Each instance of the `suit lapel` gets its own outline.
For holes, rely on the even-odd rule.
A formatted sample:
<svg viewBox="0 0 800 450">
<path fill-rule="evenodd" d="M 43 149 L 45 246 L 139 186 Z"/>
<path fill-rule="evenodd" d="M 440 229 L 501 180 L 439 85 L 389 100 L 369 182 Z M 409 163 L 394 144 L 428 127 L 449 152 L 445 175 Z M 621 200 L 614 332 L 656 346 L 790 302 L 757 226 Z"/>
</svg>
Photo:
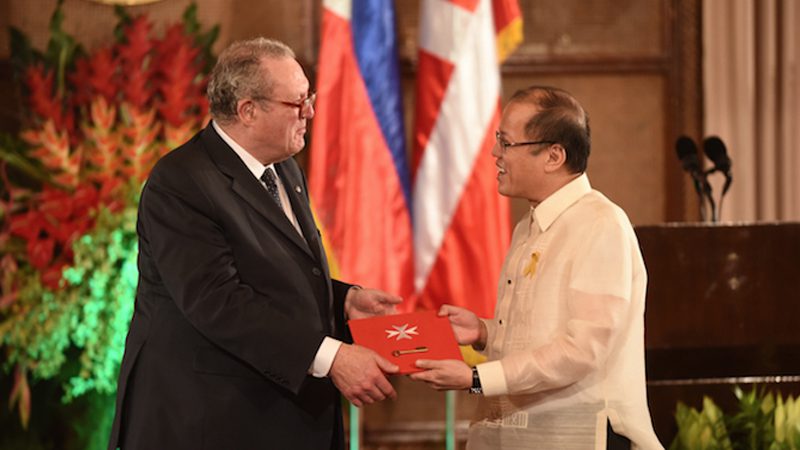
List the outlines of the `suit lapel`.
<svg viewBox="0 0 800 450">
<path fill-rule="evenodd" d="M 298 233 L 279 206 L 271 199 L 260 183 L 252 174 L 236 154 L 219 136 L 210 124 L 202 131 L 202 140 L 211 157 L 223 173 L 231 178 L 231 189 L 255 210 L 263 216 L 291 241 L 313 258 L 317 258 L 316 252 L 312 252 L 306 242 Z"/>
<path fill-rule="evenodd" d="M 293 210 L 307 242 L 324 273 L 328 292 L 327 299 L 319 299 L 322 314 L 326 317 L 331 330 L 336 330 L 333 300 L 330 271 L 317 227 L 313 217 L 307 195 L 303 190 L 307 189 L 304 178 L 297 164 L 292 158 L 275 165 L 277 172 L 284 186 L 291 203 Z"/>
<path fill-rule="evenodd" d="M 302 179 L 299 168 L 294 160 L 288 160 L 275 165 L 277 172 L 280 177 L 289 198 L 296 217 L 307 242 L 312 252 L 318 261 L 324 261 L 319 234 L 306 196 L 304 192 L 305 184 Z M 322 265 L 329 277 L 327 264 L 322 264 Z"/>
</svg>

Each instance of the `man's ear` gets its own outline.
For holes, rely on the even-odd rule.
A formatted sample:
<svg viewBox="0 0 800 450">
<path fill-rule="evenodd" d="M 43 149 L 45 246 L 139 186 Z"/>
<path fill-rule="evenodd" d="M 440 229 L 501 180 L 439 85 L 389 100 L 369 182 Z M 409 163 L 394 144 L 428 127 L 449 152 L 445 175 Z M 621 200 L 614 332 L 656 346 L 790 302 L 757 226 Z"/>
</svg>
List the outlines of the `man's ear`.
<svg viewBox="0 0 800 450">
<path fill-rule="evenodd" d="M 546 157 L 545 166 L 545 171 L 550 172 L 554 172 L 558 170 L 562 167 L 566 165 L 566 150 L 562 145 L 557 143 L 552 145 L 548 148 Z"/>
<path fill-rule="evenodd" d="M 257 105 L 253 100 L 249 99 L 245 99 L 237 101 L 237 115 L 241 123 L 247 125 L 251 123 L 255 120 L 255 116 Z"/>
</svg>

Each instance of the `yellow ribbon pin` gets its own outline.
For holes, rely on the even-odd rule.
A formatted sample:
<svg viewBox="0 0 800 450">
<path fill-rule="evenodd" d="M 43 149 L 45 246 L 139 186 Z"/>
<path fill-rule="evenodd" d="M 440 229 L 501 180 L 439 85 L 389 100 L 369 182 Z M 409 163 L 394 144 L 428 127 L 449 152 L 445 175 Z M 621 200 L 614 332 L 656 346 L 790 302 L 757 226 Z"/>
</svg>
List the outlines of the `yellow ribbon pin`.
<svg viewBox="0 0 800 450">
<path fill-rule="evenodd" d="M 536 272 L 537 264 L 540 256 L 538 252 L 532 252 L 530 261 L 527 266 L 523 271 L 523 275 L 530 278 L 533 278 Z"/>
</svg>

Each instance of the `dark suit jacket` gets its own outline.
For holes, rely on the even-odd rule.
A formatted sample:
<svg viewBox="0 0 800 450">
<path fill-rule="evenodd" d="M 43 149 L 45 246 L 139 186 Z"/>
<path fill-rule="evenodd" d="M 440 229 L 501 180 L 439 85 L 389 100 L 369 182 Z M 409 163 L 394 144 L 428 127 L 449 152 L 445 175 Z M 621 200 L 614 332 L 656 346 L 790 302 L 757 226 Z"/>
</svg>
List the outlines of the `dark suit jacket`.
<svg viewBox="0 0 800 450">
<path fill-rule="evenodd" d="M 135 307 L 119 378 L 116 413 L 109 448 L 151 449 L 325 449 L 343 447 L 340 398 L 330 379 L 317 379 L 306 374 L 325 335 L 340 336 L 343 330 L 343 302 L 350 285 L 331 280 L 318 233 L 310 213 L 304 176 L 293 158 L 276 165 L 306 239 L 302 238 L 243 162 L 210 125 L 185 144 L 162 158 L 153 170 L 142 193 L 137 224 L 139 239 L 139 281 Z"/>
</svg>

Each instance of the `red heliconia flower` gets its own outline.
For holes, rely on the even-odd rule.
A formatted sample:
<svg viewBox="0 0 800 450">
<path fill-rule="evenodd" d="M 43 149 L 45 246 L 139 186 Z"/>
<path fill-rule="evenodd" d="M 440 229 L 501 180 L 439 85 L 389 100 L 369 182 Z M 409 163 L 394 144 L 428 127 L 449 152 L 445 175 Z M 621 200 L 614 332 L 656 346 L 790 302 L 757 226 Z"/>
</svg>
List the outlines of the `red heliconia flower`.
<svg viewBox="0 0 800 450">
<path fill-rule="evenodd" d="M 98 208 L 99 200 L 98 190 L 94 186 L 87 184 L 83 184 L 76 189 L 72 196 L 73 208 L 72 215 L 79 218 L 84 217 L 90 217 L 92 211 Z"/>
<path fill-rule="evenodd" d="M 57 183 L 67 186 L 73 186 L 77 185 L 82 159 L 80 149 L 71 152 L 68 132 L 57 130 L 55 124 L 49 120 L 39 128 L 25 130 L 22 134 L 22 138 L 30 145 L 34 147 L 30 154 L 36 157 L 50 170 L 55 173 L 54 179 Z"/>
<path fill-rule="evenodd" d="M 35 269 L 44 270 L 49 266 L 53 258 L 55 243 L 55 239 L 51 237 L 45 237 L 28 241 L 27 246 L 27 253 L 29 262 Z"/>
<path fill-rule="evenodd" d="M 63 261 L 57 261 L 42 271 L 41 276 L 42 284 L 54 291 L 60 290 L 60 282 L 62 278 L 63 270 L 67 264 Z"/>
<path fill-rule="evenodd" d="M 153 98 L 153 88 L 151 79 L 153 71 L 149 63 L 150 53 L 153 47 L 152 42 L 148 36 L 151 26 L 145 15 L 135 18 L 124 30 L 125 42 L 118 46 L 118 56 L 122 66 L 122 73 L 126 81 L 122 84 L 123 98 L 129 103 L 139 109 L 145 108 Z"/>
<path fill-rule="evenodd" d="M 47 217 L 53 219 L 56 223 L 61 223 L 67 220 L 73 214 L 73 200 L 69 193 L 63 191 L 49 186 L 46 186 L 40 195 L 39 200 L 40 202 L 38 210 Z"/>
<path fill-rule="evenodd" d="M 100 95 L 109 103 L 114 103 L 118 89 L 118 84 L 116 75 L 117 69 L 117 63 L 109 46 L 98 50 L 89 58 L 89 65 L 91 70 L 91 74 L 89 78 L 89 83 L 92 89 L 93 95 Z"/>
<path fill-rule="evenodd" d="M 92 98 L 91 73 L 91 68 L 89 59 L 85 57 L 76 59 L 74 72 L 68 74 L 67 77 L 71 85 L 72 94 L 70 98 L 71 106 L 77 108 L 90 104 Z"/>
<path fill-rule="evenodd" d="M 158 91 L 161 95 L 162 102 L 158 108 L 159 113 L 170 126 L 177 127 L 196 116 L 199 101 L 198 90 L 195 85 L 199 69 L 197 62 L 199 50 L 193 46 L 191 40 L 184 34 L 183 27 L 178 24 L 168 29 L 163 40 L 157 43 L 156 73 L 157 72 Z"/>
<path fill-rule="evenodd" d="M 9 230 L 12 235 L 21 237 L 28 241 L 37 239 L 40 235 L 44 225 L 43 219 L 39 211 L 34 209 L 12 216 L 9 219 Z"/>
<path fill-rule="evenodd" d="M 65 125 L 61 102 L 54 94 L 54 72 L 48 71 L 41 65 L 34 65 L 27 68 L 25 75 L 25 82 L 29 90 L 29 102 L 31 109 L 37 118 L 41 120 L 51 119 L 58 130 L 63 130 Z"/>
<path fill-rule="evenodd" d="M 179 126 L 191 116 L 191 109 L 195 104 L 193 96 L 193 81 L 197 73 L 193 63 L 197 50 L 180 45 L 172 56 L 172 66 L 173 70 L 160 72 L 162 81 L 159 86 L 159 91 L 162 97 L 162 104 L 158 109 L 162 117 L 172 126 Z"/>
<path fill-rule="evenodd" d="M 156 160 L 193 134 L 208 114 L 208 104 L 204 94 L 207 82 L 201 71 L 200 50 L 181 24 L 170 26 L 160 40 L 149 38 L 153 26 L 144 15 L 132 19 L 123 29 L 123 39 L 117 45 L 104 47 L 76 60 L 72 70 L 64 74 L 68 84 L 64 94 L 56 90 L 55 73 L 42 65 L 32 65 L 26 69 L 24 81 L 28 89 L 32 120 L 20 136 L 31 148 L 29 154 L 43 165 L 54 182 L 43 187 L 38 193 L 19 196 L 21 189 L 8 187 L 9 197 L 23 199 L 30 203 L 3 207 L 5 225 L 0 232 L 0 246 L 12 239 L 24 240 L 25 257 L 15 253 L 12 258 L 37 270 L 42 283 L 54 290 L 62 288 L 62 269 L 73 263 L 73 243 L 95 227 L 98 209 L 105 208 L 116 213 L 129 206 L 131 181 L 144 181 Z M 14 279 L 7 282 L 2 278 L 0 306 L 14 301 Z"/>
<path fill-rule="evenodd" d="M 100 181 L 100 187 L 98 194 L 99 203 L 110 210 L 112 212 L 119 212 L 125 207 L 125 199 L 121 198 L 121 193 L 124 186 L 124 182 L 123 179 L 115 177 L 106 177 Z"/>
</svg>

